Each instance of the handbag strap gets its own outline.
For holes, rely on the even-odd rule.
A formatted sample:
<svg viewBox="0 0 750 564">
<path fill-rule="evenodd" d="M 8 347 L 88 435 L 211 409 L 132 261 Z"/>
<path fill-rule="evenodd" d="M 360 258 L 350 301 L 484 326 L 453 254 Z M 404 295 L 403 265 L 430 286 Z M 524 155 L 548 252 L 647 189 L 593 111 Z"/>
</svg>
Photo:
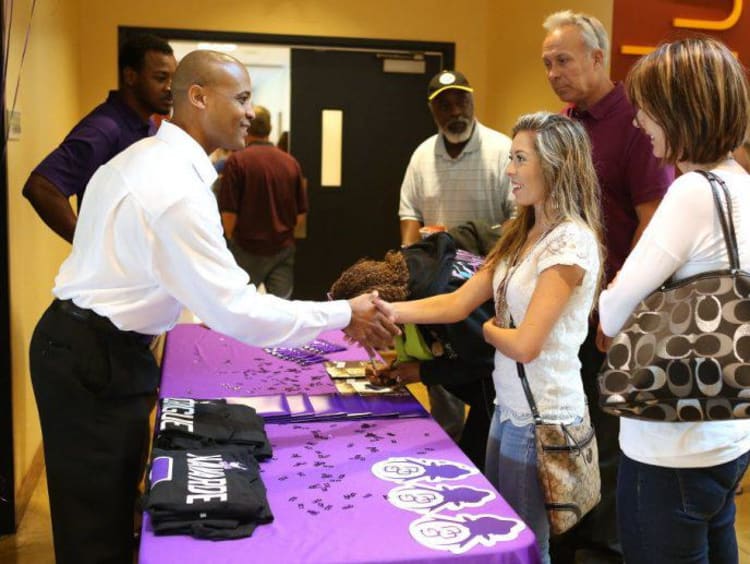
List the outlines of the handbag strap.
<svg viewBox="0 0 750 564">
<path fill-rule="evenodd" d="M 539 413 L 538 409 L 525 373 L 525 368 L 523 364 L 519 362 L 516 362 L 518 375 L 520 380 L 535 423 L 537 425 L 541 425 L 543 421 Z M 515 328 L 515 326 L 512 317 L 510 319 L 510 328 Z"/>
<path fill-rule="evenodd" d="M 714 203 L 718 214 L 726 247 L 731 269 L 736 272 L 740 268 L 738 248 L 736 234 L 733 223 L 732 206 L 731 196 L 728 188 L 723 180 L 714 173 L 697 169 L 697 172 L 706 178 L 711 186 Z M 722 205 L 717 184 L 721 189 L 726 205 L 726 213 Z"/>
<path fill-rule="evenodd" d="M 537 406 L 525 374 L 525 368 L 523 364 L 517 361 L 516 363 L 518 374 L 520 380 L 528 403 L 535 423 L 537 425 L 541 425 L 543 422 L 537 408 Z"/>
<path fill-rule="evenodd" d="M 518 374 L 520 380 L 534 420 L 535 425 L 541 425 L 544 423 L 538 411 L 537 406 L 535 401 L 525 374 L 525 368 L 522 363 L 516 362 Z M 570 431 L 567 424 L 559 424 L 560 428 L 567 439 L 568 449 L 577 451 L 580 456 L 585 446 L 586 439 L 577 439 Z M 593 435 L 593 430 L 590 431 Z"/>
</svg>

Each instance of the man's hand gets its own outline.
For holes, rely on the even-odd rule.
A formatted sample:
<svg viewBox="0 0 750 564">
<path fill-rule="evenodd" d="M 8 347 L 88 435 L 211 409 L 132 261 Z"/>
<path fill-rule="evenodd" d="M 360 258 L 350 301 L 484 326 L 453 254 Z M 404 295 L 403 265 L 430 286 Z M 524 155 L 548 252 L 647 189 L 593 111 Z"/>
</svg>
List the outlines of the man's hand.
<svg viewBox="0 0 750 564">
<path fill-rule="evenodd" d="M 370 292 L 348 300 L 352 311 L 351 321 L 343 331 L 349 338 L 358 342 L 368 350 L 391 347 L 393 336 L 400 334 L 400 330 L 390 317 L 379 310 L 374 303 L 378 296 L 377 292 Z"/>
</svg>

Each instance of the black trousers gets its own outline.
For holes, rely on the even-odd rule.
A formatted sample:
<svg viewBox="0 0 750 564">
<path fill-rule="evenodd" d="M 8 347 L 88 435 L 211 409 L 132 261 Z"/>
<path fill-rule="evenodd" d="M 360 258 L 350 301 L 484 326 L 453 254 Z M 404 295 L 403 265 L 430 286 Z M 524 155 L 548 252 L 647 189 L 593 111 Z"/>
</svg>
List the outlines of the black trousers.
<svg viewBox="0 0 750 564">
<path fill-rule="evenodd" d="M 154 404 L 159 378 L 159 370 L 145 338 L 135 333 L 118 331 L 107 319 L 68 303 L 55 300 L 39 321 L 32 337 L 30 349 L 30 371 L 42 428 L 56 560 L 58 564 L 116 563 L 131 564 L 133 557 L 133 526 L 134 504 L 148 446 L 149 414 Z"/>
<path fill-rule="evenodd" d="M 598 350 L 595 343 L 596 329 L 592 327 L 579 351 L 579 358 L 582 364 L 581 376 L 598 445 L 601 480 L 601 502 L 574 528 L 563 535 L 551 539 L 550 549 L 551 559 L 554 564 L 574 564 L 577 550 L 583 550 L 578 560 L 588 563 L 599 563 L 622 562 L 621 550 L 618 538 L 616 508 L 617 472 L 620 458 L 619 439 L 619 418 L 602 412 L 599 407 L 599 392 L 597 382 L 597 377 L 605 358 L 605 354 Z"/>
</svg>

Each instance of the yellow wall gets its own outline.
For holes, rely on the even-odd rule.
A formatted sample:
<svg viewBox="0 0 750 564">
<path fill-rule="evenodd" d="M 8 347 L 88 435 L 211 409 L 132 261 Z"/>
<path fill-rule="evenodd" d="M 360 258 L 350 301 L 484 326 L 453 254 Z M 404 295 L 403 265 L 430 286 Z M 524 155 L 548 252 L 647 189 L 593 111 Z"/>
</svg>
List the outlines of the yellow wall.
<svg viewBox="0 0 750 564">
<path fill-rule="evenodd" d="M 117 25 L 267 33 L 456 42 L 457 65 L 475 85 L 477 114 L 484 123 L 507 132 L 519 113 L 541 109 L 557 110 L 560 105 L 547 85 L 540 60 L 541 22 L 546 14 L 562 8 L 582 9 L 600 17 L 611 30 L 612 0 L 539 1 L 520 3 L 497 0 L 383 0 L 376 2 L 358 2 L 350 0 L 276 0 L 272 2 L 247 0 L 161 0 L 46 0 L 37 4 L 18 106 L 23 112 L 23 139 L 9 146 L 9 189 L 11 296 L 16 474 L 18 486 L 41 439 L 28 375 L 27 350 L 33 326 L 49 300 L 54 274 L 69 248 L 43 225 L 20 194 L 23 182 L 34 165 L 55 145 L 83 114 L 100 102 L 108 90 L 116 86 Z M 14 85 L 25 24 L 31 0 L 16 0 L 8 90 Z"/>
<path fill-rule="evenodd" d="M 269 2 L 241 0 L 215 0 L 209 4 L 195 0 L 164 0 L 154 3 L 149 0 L 111 1 L 81 0 L 81 27 L 87 31 L 81 36 L 80 53 L 86 87 L 83 92 L 83 101 L 90 106 L 96 104 L 103 90 L 115 80 L 116 28 L 120 25 L 282 34 L 438 41 L 455 41 L 457 45 L 457 63 L 477 87 L 477 107 L 482 110 L 485 94 L 488 22 L 486 16 L 491 0 L 465 0 L 460 4 L 443 0 L 383 0 L 376 2 L 345 0 L 284 0 Z"/>
<path fill-rule="evenodd" d="M 78 13 L 75 0 L 48 0 L 37 3 L 32 26 L 32 31 L 24 64 L 16 109 L 21 111 L 22 138 L 8 143 L 8 176 L 9 250 L 12 371 L 15 475 L 18 488 L 41 441 L 37 412 L 28 373 L 28 343 L 37 320 L 51 299 L 52 282 L 61 261 L 70 247 L 47 229 L 21 194 L 21 188 L 29 172 L 43 156 L 59 142 L 80 115 L 78 63 Z M 9 107 L 12 103 L 32 0 L 16 0 L 10 46 L 9 71 L 6 92 Z"/>
<path fill-rule="evenodd" d="M 98 0 L 81 0 L 81 28 L 86 30 L 80 40 L 80 54 L 86 88 L 82 92 L 83 107 L 91 107 L 99 101 L 102 92 L 116 81 L 116 27 L 120 25 L 285 34 L 441 41 L 456 42 L 456 66 L 468 76 L 475 88 L 477 115 L 487 124 L 507 133 L 520 113 L 543 109 L 557 111 L 561 105 L 547 84 L 540 58 L 544 30 L 541 26 L 545 16 L 555 11 L 569 8 L 589 13 L 601 19 L 607 29 L 611 30 L 613 0 L 537 0 L 533 2 L 510 2 L 502 0 L 466 0 L 460 3 L 450 0 L 384 0 L 374 3 L 345 0 L 285 0 L 274 2 L 256 2 L 245 0 L 217 0 L 208 9 L 204 2 L 195 0 L 167 0 L 154 4 L 146 0 L 102 2 Z"/>
</svg>

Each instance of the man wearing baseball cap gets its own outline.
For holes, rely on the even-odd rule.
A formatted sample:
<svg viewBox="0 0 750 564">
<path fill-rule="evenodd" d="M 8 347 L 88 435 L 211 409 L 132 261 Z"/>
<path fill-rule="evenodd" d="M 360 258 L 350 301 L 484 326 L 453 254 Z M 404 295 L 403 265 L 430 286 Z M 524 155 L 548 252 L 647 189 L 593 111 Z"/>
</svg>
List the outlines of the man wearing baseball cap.
<svg viewBox="0 0 750 564">
<path fill-rule="evenodd" d="M 427 90 L 428 105 L 439 132 L 430 137 L 417 147 L 410 160 L 401 188 L 399 211 L 402 245 L 409 245 L 420 240 L 419 230 L 424 226 L 439 225 L 448 229 L 469 221 L 480 222 L 490 225 L 501 224 L 511 216 L 513 209 L 508 180 L 505 171 L 509 158 L 511 140 L 506 136 L 479 123 L 474 116 L 473 89 L 464 74 L 454 70 L 443 70 L 430 80 Z M 464 404 L 438 385 L 428 386 L 432 415 L 454 439 L 460 438 L 464 420 Z"/>
<path fill-rule="evenodd" d="M 402 244 L 410 244 L 419 240 L 419 229 L 426 225 L 442 225 L 447 229 L 468 221 L 483 221 L 491 225 L 501 223 L 510 217 L 512 206 L 505 170 L 511 143 L 508 137 L 479 123 L 474 116 L 473 89 L 465 76 L 457 71 L 443 70 L 430 80 L 427 91 L 428 105 L 439 132 L 424 141 L 413 153 L 402 184 L 399 213 L 401 224 Z"/>
</svg>

